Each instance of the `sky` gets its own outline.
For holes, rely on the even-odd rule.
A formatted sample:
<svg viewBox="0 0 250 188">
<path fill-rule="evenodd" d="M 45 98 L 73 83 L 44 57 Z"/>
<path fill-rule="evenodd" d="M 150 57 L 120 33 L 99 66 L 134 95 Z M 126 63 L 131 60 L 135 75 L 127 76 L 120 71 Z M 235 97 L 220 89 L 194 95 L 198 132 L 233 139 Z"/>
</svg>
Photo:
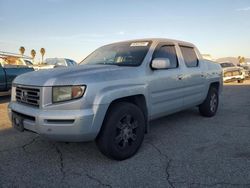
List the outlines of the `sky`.
<svg viewBox="0 0 250 188">
<path fill-rule="evenodd" d="M 23 45 L 26 49 L 25 55 L 30 55 L 31 48 L 37 51 L 37 61 L 41 59 L 39 51 L 42 46 L 46 49 L 45 57 L 65 57 L 80 61 L 95 49 L 105 44 L 124 40 L 154 37 L 159 38 L 168 38 L 182 40 L 194 43 L 200 50 L 204 54 L 210 54 L 214 57 L 240 56 L 250 57 L 250 0 L 211 0 L 207 1 L 193 0 L 178 0 L 180 1 L 167 0 L 80 0 L 0 0 L 0 51 L 19 53 L 19 47 Z"/>
</svg>

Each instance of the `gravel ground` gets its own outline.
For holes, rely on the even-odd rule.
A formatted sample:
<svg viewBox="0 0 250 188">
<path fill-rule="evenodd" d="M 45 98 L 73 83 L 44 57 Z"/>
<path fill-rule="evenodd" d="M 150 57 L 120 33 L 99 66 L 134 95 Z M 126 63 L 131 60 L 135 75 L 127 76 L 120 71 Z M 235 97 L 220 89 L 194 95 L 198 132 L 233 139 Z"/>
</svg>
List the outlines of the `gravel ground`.
<svg viewBox="0 0 250 188">
<path fill-rule="evenodd" d="M 49 141 L 29 132 L 20 133 L 13 129 L 7 117 L 7 106 L 9 99 L 8 97 L 1 97 L 0 102 L 0 187 L 114 187 L 227 187 L 250 187 L 250 80 L 242 84 L 235 83 L 225 84 L 221 100 L 219 110 L 216 116 L 212 118 L 204 118 L 199 115 L 197 108 L 191 109 L 151 122 L 151 128 L 150 133 L 146 135 L 143 145 L 137 154 L 130 159 L 120 162 L 110 160 L 103 156 L 98 150 L 94 142 L 86 143 L 64 143 Z"/>
</svg>

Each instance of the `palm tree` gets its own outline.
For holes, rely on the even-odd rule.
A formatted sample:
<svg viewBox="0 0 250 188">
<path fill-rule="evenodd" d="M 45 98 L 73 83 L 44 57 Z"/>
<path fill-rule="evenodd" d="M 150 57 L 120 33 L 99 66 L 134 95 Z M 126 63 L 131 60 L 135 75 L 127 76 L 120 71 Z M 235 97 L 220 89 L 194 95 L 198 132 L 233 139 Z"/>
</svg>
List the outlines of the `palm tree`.
<svg viewBox="0 0 250 188">
<path fill-rule="evenodd" d="M 245 57 L 241 56 L 238 56 L 239 65 L 240 64 L 245 63 Z"/>
<path fill-rule="evenodd" d="M 41 48 L 40 51 L 42 58 L 42 62 L 43 64 L 43 60 L 45 53 L 45 48 Z"/>
<path fill-rule="evenodd" d="M 25 52 L 25 49 L 22 45 L 19 49 L 20 54 L 23 56 Z"/>
<path fill-rule="evenodd" d="M 241 59 L 240 63 L 245 63 L 245 57 L 241 57 Z"/>
<path fill-rule="evenodd" d="M 36 51 L 33 49 L 31 51 L 31 55 L 34 62 L 34 59 L 36 55 Z"/>
</svg>

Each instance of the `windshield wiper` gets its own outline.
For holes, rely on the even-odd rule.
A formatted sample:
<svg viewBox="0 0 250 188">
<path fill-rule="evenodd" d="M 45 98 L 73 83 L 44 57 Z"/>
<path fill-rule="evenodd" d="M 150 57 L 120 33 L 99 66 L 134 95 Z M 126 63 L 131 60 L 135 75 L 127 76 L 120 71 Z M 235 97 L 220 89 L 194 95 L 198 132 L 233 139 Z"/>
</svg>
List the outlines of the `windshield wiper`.
<svg viewBox="0 0 250 188">
<path fill-rule="evenodd" d="M 119 66 L 119 64 L 113 63 L 97 63 L 94 65 L 114 65 Z"/>
</svg>

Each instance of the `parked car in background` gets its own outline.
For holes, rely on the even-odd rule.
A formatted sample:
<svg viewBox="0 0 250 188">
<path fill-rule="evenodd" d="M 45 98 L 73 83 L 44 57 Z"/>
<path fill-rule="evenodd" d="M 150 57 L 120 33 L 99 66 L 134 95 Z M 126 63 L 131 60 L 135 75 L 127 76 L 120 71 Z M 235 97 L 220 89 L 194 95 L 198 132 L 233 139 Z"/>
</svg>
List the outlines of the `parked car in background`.
<svg viewBox="0 0 250 188">
<path fill-rule="evenodd" d="M 56 68 L 57 67 L 66 67 L 75 66 L 78 64 L 73 60 L 65 58 L 47 58 L 44 63 L 48 65 L 52 65 Z"/>
<path fill-rule="evenodd" d="M 35 63 L 37 64 L 33 64 L 33 67 L 36 71 L 41 70 L 50 69 L 54 68 L 54 65 L 51 65 L 43 63 Z"/>
<path fill-rule="evenodd" d="M 243 83 L 245 78 L 245 72 L 243 68 L 235 65 L 236 64 L 234 64 L 230 62 L 221 62 L 218 64 L 220 64 L 223 70 L 223 80 L 224 82 L 237 81 L 239 83 Z"/>
<path fill-rule="evenodd" d="M 2 64 L 14 65 L 19 66 L 26 66 L 33 67 L 33 62 L 32 64 L 31 58 L 24 57 L 18 56 L 4 55 L 0 55 L 1 60 Z"/>
<path fill-rule="evenodd" d="M 0 59 L 0 95 L 4 95 L 6 93 L 11 89 L 12 82 L 16 76 L 35 70 L 31 67 L 27 66 L 23 59 L 21 58 L 12 57 L 8 56 L 1 56 Z"/>
<path fill-rule="evenodd" d="M 0 58 L 2 58 L 2 64 L 4 60 L 6 65 L 6 63 L 10 65 L 11 64 L 17 65 L 20 66 L 27 66 L 31 68 L 35 68 L 33 69 L 36 70 L 35 67 L 36 65 L 32 63 L 32 58 L 28 57 L 30 56 L 24 56 L 26 55 L 23 56 L 18 54 L 6 52 L 7 53 L 0 53 Z"/>
<path fill-rule="evenodd" d="M 35 70 L 54 69 L 52 68 L 66 67 L 75 66 L 78 64 L 73 60 L 65 58 L 47 58 L 43 63 L 35 64 L 34 66 Z"/>
<path fill-rule="evenodd" d="M 15 79 L 12 90 L 12 98 L 9 104 L 9 116 L 15 128 L 20 131 L 29 130 L 51 139 L 62 141 L 88 141 L 95 140 L 101 152 L 108 157 L 118 160 L 123 160 L 135 155 L 142 143 L 145 132 L 149 132 L 149 121 L 161 117 L 189 108 L 198 106 L 200 114 L 206 117 L 211 117 L 216 114 L 219 102 L 219 95 L 222 89 L 222 68 L 216 63 L 202 58 L 198 49 L 192 43 L 166 39 L 142 39 L 115 43 L 99 48 L 81 62 L 81 66 L 72 66 L 66 69 L 54 69 L 22 75 Z M 23 93 L 28 94 L 23 97 Z"/>
<path fill-rule="evenodd" d="M 239 64 L 238 66 L 242 67 L 244 70 L 245 74 L 245 78 L 250 78 L 250 64 L 245 63 L 243 64 Z"/>
<path fill-rule="evenodd" d="M 36 71 L 44 69 L 49 69 L 54 68 L 54 66 L 45 64 L 32 63 L 30 60 L 25 60 L 27 59 L 24 60 L 26 65 L 30 67 L 34 68 L 35 72 Z"/>
</svg>

